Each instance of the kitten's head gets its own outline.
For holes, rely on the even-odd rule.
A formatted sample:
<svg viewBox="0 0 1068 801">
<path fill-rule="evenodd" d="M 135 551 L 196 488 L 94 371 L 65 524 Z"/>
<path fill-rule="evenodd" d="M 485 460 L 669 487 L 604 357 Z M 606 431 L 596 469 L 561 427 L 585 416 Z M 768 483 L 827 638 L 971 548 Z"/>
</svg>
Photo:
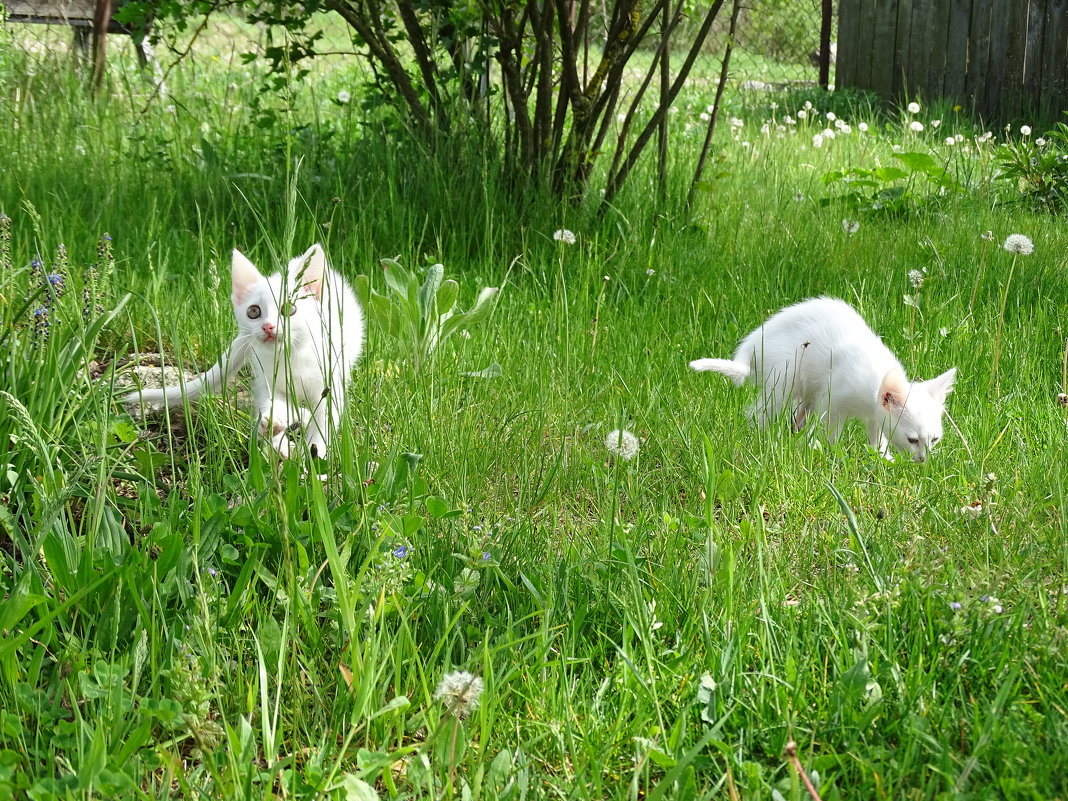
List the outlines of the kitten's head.
<svg viewBox="0 0 1068 801">
<path fill-rule="evenodd" d="M 891 443 L 896 447 L 909 453 L 915 462 L 923 462 L 943 435 L 942 419 L 947 395 L 952 390 L 957 368 L 952 368 L 941 375 L 928 381 L 908 382 L 903 373 L 896 369 L 889 371 L 884 378 L 879 391 L 879 401 L 890 417 L 889 435 Z"/>
<path fill-rule="evenodd" d="M 261 343 L 272 345 L 281 342 L 299 344 L 308 336 L 314 322 L 320 319 L 319 305 L 321 301 L 326 265 L 325 256 L 320 245 L 316 244 L 302 255 L 291 260 L 285 273 L 276 273 L 268 277 L 263 276 L 246 256 L 235 248 L 232 259 L 232 291 L 231 298 L 240 334 Z"/>
</svg>

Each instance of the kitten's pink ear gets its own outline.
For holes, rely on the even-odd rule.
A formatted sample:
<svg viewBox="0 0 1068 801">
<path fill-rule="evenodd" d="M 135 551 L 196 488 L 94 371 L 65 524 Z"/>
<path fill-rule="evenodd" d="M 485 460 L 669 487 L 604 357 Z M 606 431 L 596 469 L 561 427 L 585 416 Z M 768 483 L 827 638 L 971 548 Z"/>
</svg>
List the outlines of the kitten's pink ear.
<svg viewBox="0 0 1068 801">
<path fill-rule="evenodd" d="M 323 283 L 327 265 L 324 252 L 320 244 L 316 243 L 311 246 L 303 255 L 291 261 L 290 266 L 290 275 L 295 276 L 300 285 L 315 296 L 317 300 L 321 300 L 322 296 Z"/>
<path fill-rule="evenodd" d="M 894 368 L 886 373 L 882 381 L 878 394 L 880 404 L 888 410 L 897 409 L 904 407 L 908 392 L 908 383 L 901 370 Z"/>
<path fill-rule="evenodd" d="M 946 397 L 952 389 L 955 381 L 956 372 L 956 368 L 954 367 L 937 377 L 921 383 L 921 385 L 939 404 L 944 404 Z"/>
<path fill-rule="evenodd" d="M 241 304 L 248 295 L 252 287 L 262 279 L 261 275 L 253 264 L 238 250 L 234 248 L 232 256 L 231 274 L 232 278 L 232 300 L 234 304 Z"/>
</svg>

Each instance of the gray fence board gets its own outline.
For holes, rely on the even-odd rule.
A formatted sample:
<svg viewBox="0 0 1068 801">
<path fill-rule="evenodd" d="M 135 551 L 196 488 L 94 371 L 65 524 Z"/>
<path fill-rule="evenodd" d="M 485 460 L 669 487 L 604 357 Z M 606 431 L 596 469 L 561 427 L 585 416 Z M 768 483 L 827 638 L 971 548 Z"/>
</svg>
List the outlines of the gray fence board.
<svg viewBox="0 0 1068 801">
<path fill-rule="evenodd" d="M 1068 0 L 839 0 L 839 20 L 836 86 L 868 89 L 899 103 L 914 98 L 945 99 L 989 118 L 1024 118 L 1037 112 L 1046 116 L 1068 107 Z"/>
</svg>

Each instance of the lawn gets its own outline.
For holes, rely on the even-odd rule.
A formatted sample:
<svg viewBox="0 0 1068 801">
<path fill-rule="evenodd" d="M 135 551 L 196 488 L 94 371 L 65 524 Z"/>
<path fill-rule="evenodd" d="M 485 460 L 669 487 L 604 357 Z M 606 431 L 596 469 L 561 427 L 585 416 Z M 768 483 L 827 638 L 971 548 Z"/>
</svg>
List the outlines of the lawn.
<svg viewBox="0 0 1068 801">
<path fill-rule="evenodd" d="M 690 215 L 682 203 L 702 139 L 711 90 L 694 88 L 671 115 L 670 196 L 659 198 L 650 158 L 603 217 L 586 205 L 516 197 L 498 177 L 491 152 L 463 144 L 431 161 L 358 101 L 362 76 L 341 55 L 270 95 L 240 59 L 236 22 L 167 76 L 169 95 L 161 101 L 118 52 L 106 104 L 87 99 L 67 59 L 0 46 L 0 445 L 0 798 L 808 798 L 798 765 L 824 798 L 1059 798 L 1068 793 L 1068 552 L 1065 379 L 1068 240 L 1063 217 L 1023 203 L 1020 185 L 997 179 L 999 141 L 1032 142 L 1016 128 L 991 136 L 948 106 L 879 114 L 849 96 L 814 93 L 729 95 L 706 178 Z M 330 461 L 275 460 L 257 444 L 243 388 L 143 421 L 115 401 L 138 353 L 162 352 L 164 362 L 204 371 L 235 336 L 227 270 L 235 246 L 266 269 L 319 241 L 340 273 L 386 295 L 383 258 L 421 279 L 436 262 L 459 283 L 459 307 L 468 309 L 484 286 L 500 288 L 492 315 L 417 364 L 410 340 L 392 336 L 374 313 Z M 760 431 L 745 416 L 754 391 L 686 367 L 691 358 L 730 355 L 738 340 L 779 307 L 823 293 L 852 302 L 916 378 L 958 368 L 943 441 L 925 464 L 879 458 L 854 422 L 836 445 L 790 433 L 788 420 Z M 640 449 L 626 461 L 605 447 L 612 430 L 633 431 Z M 1033 254 L 1011 254 L 1001 246 L 1012 233 L 1033 240 Z"/>
</svg>

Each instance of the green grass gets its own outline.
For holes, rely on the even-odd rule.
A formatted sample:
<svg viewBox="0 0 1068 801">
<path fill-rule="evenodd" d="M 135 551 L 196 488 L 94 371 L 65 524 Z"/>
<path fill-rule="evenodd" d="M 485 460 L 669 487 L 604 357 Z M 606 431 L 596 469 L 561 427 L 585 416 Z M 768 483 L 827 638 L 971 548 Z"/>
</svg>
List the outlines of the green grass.
<svg viewBox="0 0 1068 801">
<path fill-rule="evenodd" d="M 1068 542 L 1063 385 L 1068 238 L 1060 218 L 1029 213 L 992 181 L 991 147 L 946 147 L 944 136 L 971 128 L 945 111 L 941 130 L 909 134 L 899 118 L 849 117 L 854 133 L 811 147 L 825 120 L 760 131 L 799 109 L 731 102 L 716 144 L 721 154 L 691 220 L 679 212 L 711 97 L 697 89 L 673 118 L 672 197 L 657 203 L 653 175 L 641 170 L 606 217 L 510 193 L 493 173 L 491 155 L 460 141 L 435 164 L 382 126 L 355 127 L 356 108 L 333 103 L 343 75 L 310 78 L 270 128 L 252 125 L 255 81 L 206 56 L 170 74 L 175 111 L 149 103 L 135 73 L 119 72 L 114 103 L 92 105 L 62 63 L 1 54 L 0 206 L 12 219 L 12 263 L 0 279 L 0 443 L 5 444 L 0 475 L 0 798 L 366 798 L 369 784 L 381 798 L 806 798 L 783 752 L 791 739 L 824 798 L 1052 798 L 1065 796 Z M 113 401 L 111 382 L 134 347 L 207 367 L 233 335 L 225 273 L 233 246 L 264 263 L 321 241 L 339 270 L 384 289 L 379 259 L 394 257 L 419 272 L 441 260 L 467 308 L 482 285 L 502 286 L 496 312 L 467 339 L 452 337 L 423 371 L 372 321 L 327 481 L 308 480 L 300 460 L 276 466 L 249 439 L 254 422 L 230 394 L 142 428 Z M 692 357 L 729 355 L 738 339 L 781 305 L 824 292 L 852 301 L 915 376 L 959 367 L 946 438 L 927 464 L 882 461 L 854 425 L 838 446 L 813 449 L 782 427 L 759 432 L 744 419 L 751 392 L 685 366 Z M 819 201 L 843 193 L 820 178 L 833 169 L 893 164 L 893 144 L 947 161 L 968 190 L 939 197 L 918 179 L 900 214 L 864 213 Z M 33 343 L 30 261 L 39 253 L 49 269 L 61 242 L 71 259 L 47 344 Z M 479 708 L 458 722 L 433 695 L 442 676 L 460 669 L 484 681 Z M 83 320 L 81 292 L 105 230 L 115 254 L 101 313 Z M 623 426 L 643 440 L 636 460 L 612 461 L 604 436 Z M 1014 231 L 1032 237 L 1036 251 L 1015 264 L 999 244 Z M 994 370 L 994 342 L 1006 290 L 1000 366 Z M 91 357 L 108 368 L 95 382 L 81 367 Z M 563 226 L 578 234 L 574 247 L 551 240 Z M 497 361 L 500 378 L 464 377 Z M 911 269 L 927 270 L 919 293 L 906 280 Z"/>
</svg>

